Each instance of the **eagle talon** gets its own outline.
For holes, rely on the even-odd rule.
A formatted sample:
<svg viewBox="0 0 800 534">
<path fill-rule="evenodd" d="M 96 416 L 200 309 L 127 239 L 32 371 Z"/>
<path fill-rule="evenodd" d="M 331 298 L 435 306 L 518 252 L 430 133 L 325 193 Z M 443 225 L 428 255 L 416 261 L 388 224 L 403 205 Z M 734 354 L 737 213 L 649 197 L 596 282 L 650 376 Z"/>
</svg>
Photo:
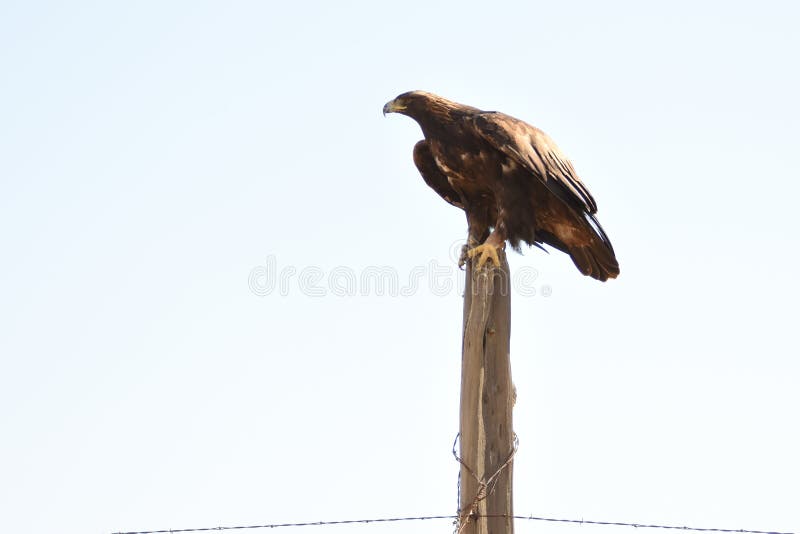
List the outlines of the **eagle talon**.
<svg viewBox="0 0 800 534">
<path fill-rule="evenodd" d="M 473 258 L 479 255 L 477 262 L 476 269 L 478 270 L 482 269 L 489 259 L 496 267 L 500 267 L 500 262 L 497 250 L 499 248 L 492 244 L 484 243 L 473 248 L 468 251 L 467 254 L 469 258 Z"/>
<path fill-rule="evenodd" d="M 469 258 L 469 253 L 470 247 L 466 244 L 461 247 L 460 255 L 458 261 L 458 267 L 463 270 L 464 266 Z"/>
<path fill-rule="evenodd" d="M 469 236 L 466 244 L 463 245 L 461 249 L 460 254 L 458 261 L 458 267 L 463 270 L 464 266 L 467 262 L 470 257 L 469 251 L 480 244 L 481 242 L 471 236 Z"/>
</svg>

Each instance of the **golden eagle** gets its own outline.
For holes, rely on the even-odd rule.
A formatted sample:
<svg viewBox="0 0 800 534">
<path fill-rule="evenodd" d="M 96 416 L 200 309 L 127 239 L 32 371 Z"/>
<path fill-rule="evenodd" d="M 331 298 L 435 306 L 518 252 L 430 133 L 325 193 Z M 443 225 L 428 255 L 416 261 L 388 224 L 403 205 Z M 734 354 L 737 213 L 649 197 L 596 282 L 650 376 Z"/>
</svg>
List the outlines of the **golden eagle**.
<svg viewBox="0 0 800 534">
<path fill-rule="evenodd" d="M 579 271 L 601 281 L 616 277 L 620 271 L 611 243 L 595 216 L 597 208 L 595 201 L 576 173 L 571 163 L 546 133 L 522 121 L 499 112 L 487 111 L 456 103 L 427 92 L 411 91 L 398 96 L 383 107 L 383 113 L 401 113 L 414 119 L 420 126 L 425 138 L 414 146 L 413 159 L 425 182 L 449 203 L 465 211 L 468 223 L 467 257 L 478 257 L 478 269 L 490 259 L 499 266 L 497 249 L 505 246 L 506 239 L 518 252 L 522 241 L 541 248 L 541 242 L 569 254 Z"/>
</svg>

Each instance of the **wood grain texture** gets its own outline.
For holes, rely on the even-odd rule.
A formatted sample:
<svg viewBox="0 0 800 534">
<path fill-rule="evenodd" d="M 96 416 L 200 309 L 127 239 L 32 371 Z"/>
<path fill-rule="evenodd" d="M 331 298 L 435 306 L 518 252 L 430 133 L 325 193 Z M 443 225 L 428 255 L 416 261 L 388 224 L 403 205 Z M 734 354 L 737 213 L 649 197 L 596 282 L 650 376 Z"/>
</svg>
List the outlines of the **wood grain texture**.
<svg viewBox="0 0 800 534">
<path fill-rule="evenodd" d="M 475 271 L 471 261 L 467 263 L 463 323 L 462 370 L 460 415 L 460 455 L 462 459 L 460 497 L 461 532 L 465 534 L 513 534 L 512 468 L 513 460 L 503 467 L 514 450 L 514 435 L 512 423 L 512 412 L 515 396 L 510 367 L 510 278 L 505 251 L 500 251 L 500 267 Z M 486 497 L 475 502 L 483 486 L 499 471 Z M 501 515 L 506 517 L 479 517 Z"/>
</svg>

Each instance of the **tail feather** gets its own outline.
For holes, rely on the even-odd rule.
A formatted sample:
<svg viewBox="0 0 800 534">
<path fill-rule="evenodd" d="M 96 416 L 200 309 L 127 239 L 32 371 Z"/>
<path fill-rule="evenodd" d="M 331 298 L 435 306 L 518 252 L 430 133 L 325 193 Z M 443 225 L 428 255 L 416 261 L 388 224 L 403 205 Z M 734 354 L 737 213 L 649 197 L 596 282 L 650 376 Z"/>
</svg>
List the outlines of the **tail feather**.
<svg viewBox="0 0 800 534">
<path fill-rule="evenodd" d="M 610 278 L 616 278 L 620 272 L 619 266 L 611 242 L 597 219 L 592 214 L 584 213 L 585 220 L 591 228 L 593 236 L 590 242 L 583 246 L 570 247 L 569 253 L 576 266 L 583 274 L 602 281 L 606 281 Z"/>
<path fill-rule="evenodd" d="M 588 244 L 581 246 L 568 246 L 551 233 L 543 230 L 537 231 L 537 239 L 563 252 L 569 254 L 575 265 L 582 274 L 602 281 L 606 281 L 611 278 L 616 278 L 620 272 L 620 268 L 610 241 L 597 220 L 592 215 L 586 214 L 587 221 L 592 236 Z"/>
<path fill-rule="evenodd" d="M 610 278 L 616 278 L 620 272 L 619 266 L 614 254 L 613 249 L 605 242 L 596 241 L 589 245 L 577 247 L 570 247 L 569 253 L 575 265 L 581 273 L 601 281 L 606 281 Z"/>
</svg>

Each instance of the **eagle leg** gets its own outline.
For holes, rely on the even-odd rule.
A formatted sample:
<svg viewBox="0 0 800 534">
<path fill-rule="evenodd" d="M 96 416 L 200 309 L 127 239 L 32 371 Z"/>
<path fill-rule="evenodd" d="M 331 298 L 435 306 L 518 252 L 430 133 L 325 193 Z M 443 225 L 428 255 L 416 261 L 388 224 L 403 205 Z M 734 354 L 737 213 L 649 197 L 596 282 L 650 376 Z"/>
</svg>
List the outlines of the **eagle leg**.
<svg viewBox="0 0 800 534">
<path fill-rule="evenodd" d="M 463 204 L 469 208 L 465 209 L 468 225 L 468 233 L 467 242 L 462 248 L 458 263 L 459 268 L 463 268 L 469 258 L 471 258 L 470 251 L 489 238 L 490 234 L 489 226 L 486 222 L 485 210 L 475 209 L 468 204 L 466 200 L 462 200 Z"/>
<path fill-rule="evenodd" d="M 468 250 L 467 254 L 470 259 L 478 256 L 476 270 L 482 269 L 489 259 L 496 267 L 500 267 L 500 262 L 497 250 L 505 248 L 505 240 L 500 237 L 497 232 L 492 232 L 484 243 Z"/>
</svg>

